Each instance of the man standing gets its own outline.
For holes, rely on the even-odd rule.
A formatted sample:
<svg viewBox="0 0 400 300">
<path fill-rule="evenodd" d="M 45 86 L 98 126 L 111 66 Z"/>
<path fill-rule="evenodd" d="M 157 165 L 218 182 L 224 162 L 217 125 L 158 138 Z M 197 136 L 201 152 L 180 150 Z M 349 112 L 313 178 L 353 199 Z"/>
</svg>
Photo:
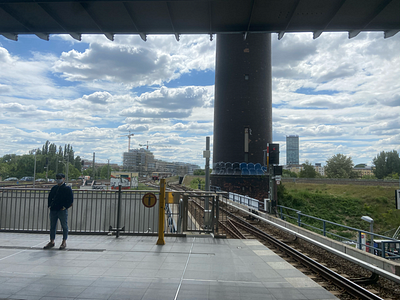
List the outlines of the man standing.
<svg viewBox="0 0 400 300">
<path fill-rule="evenodd" d="M 66 247 L 66 241 L 68 237 L 68 208 L 72 207 L 73 201 L 73 193 L 71 188 L 65 184 L 65 175 L 60 173 L 56 175 L 56 179 L 57 185 L 53 186 L 48 196 L 48 206 L 50 210 L 50 242 L 43 249 L 49 249 L 55 246 L 55 241 L 57 222 L 59 218 L 63 231 L 63 240 L 59 248 L 60 250 L 64 250 Z"/>
</svg>

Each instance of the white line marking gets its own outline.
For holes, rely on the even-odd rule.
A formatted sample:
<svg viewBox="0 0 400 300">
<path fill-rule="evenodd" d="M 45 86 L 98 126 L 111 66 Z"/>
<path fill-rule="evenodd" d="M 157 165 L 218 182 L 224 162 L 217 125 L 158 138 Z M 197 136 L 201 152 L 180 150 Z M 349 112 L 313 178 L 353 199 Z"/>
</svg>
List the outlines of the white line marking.
<svg viewBox="0 0 400 300">
<path fill-rule="evenodd" d="M 190 258 L 194 244 L 195 238 L 193 238 L 193 240 L 191 248 L 189 252 L 189 254 L 183 271 L 179 285 L 177 289 L 177 290 L 174 300 L 176 300 L 178 296 L 183 280 L 184 275 L 186 271 Z"/>
<path fill-rule="evenodd" d="M 0 258 L 0 261 L 3 260 L 7 259 L 14 256 L 24 252 L 27 251 L 26 249 L 24 250 L 22 250 L 18 252 L 2 258 Z M 32 248 L 36 247 L 44 243 L 42 242 L 41 242 L 33 246 L 30 247 Z"/>
</svg>

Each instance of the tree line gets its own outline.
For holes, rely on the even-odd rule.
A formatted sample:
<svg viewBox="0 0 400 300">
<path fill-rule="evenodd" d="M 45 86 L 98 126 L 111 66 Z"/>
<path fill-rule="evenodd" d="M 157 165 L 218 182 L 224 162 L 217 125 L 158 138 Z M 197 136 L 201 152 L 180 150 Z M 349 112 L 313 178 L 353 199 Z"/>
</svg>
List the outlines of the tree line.
<svg viewBox="0 0 400 300">
<path fill-rule="evenodd" d="M 56 173 L 65 173 L 68 166 L 68 172 L 69 178 L 78 178 L 81 174 L 82 167 L 80 156 L 75 156 L 73 148 L 70 144 L 64 145 L 64 147 L 46 141 L 43 146 L 29 151 L 28 154 L 21 155 L 11 154 L 7 154 L 0 158 L 0 177 L 4 179 L 11 177 L 21 178 L 25 176 L 34 176 L 34 171 L 35 159 L 36 157 L 36 178 L 54 178 Z"/>
<path fill-rule="evenodd" d="M 374 167 L 373 170 L 373 175 L 368 175 L 362 177 L 365 179 L 399 179 L 400 169 L 400 160 L 399 153 L 395 150 L 389 152 L 381 151 L 373 160 Z M 358 174 L 354 169 L 354 164 L 351 157 L 341 154 L 336 154 L 326 161 L 325 172 L 327 178 L 359 178 Z M 297 174 L 288 170 L 283 170 L 283 176 L 291 177 L 310 178 L 315 178 L 322 177 L 315 169 L 313 165 L 307 161 L 302 165 L 303 167 L 299 174 Z"/>
<path fill-rule="evenodd" d="M 43 146 L 29 151 L 28 154 L 21 155 L 11 154 L 7 154 L 0 158 L 0 178 L 5 179 L 11 177 L 15 177 L 19 179 L 26 176 L 34 176 L 35 155 L 36 157 L 36 179 L 41 178 L 55 178 L 56 173 L 62 173 L 66 174 L 67 167 L 68 165 L 68 175 L 69 179 L 76 179 L 83 175 L 84 176 L 90 176 L 97 179 L 101 178 L 108 179 L 111 172 L 111 167 L 107 165 L 101 167 L 89 168 L 83 171 L 83 162 L 80 156 L 75 156 L 73 148 L 70 144 L 67 144 L 62 147 L 48 141 L 47 140 Z"/>
</svg>

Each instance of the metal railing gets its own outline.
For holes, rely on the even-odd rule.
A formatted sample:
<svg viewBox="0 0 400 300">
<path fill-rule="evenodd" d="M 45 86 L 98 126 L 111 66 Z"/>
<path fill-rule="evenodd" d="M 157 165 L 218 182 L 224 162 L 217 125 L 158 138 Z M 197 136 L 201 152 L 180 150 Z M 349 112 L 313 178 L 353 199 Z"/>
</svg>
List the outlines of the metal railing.
<svg viewBox="0 0 400 300">
<path fill-rule="evenodd" d="M 296 223 L 300 227 L 311 229 L 315 232 L 320 233 L 324 236 L 355 246 L 359 249 L 365 250 L 381 257 L 391 259 L 400 259 L 398 251 L 400 247 L 400 241 L 398 240 L 371 232 L 347 226 L 301 213 L 301 211 L 284 206 L 278 204 L 279 211 L 279 215 L 282 220 L 292 220 L 292 223 Z M 362 242 L 362 235 L 369 235 L 372 241 L 376 240 L 374 245 Z M 347 233 L 350 231 L 353 238 L 344 237 L 334 232 L 346 231 Z M 304 220 L 314 220 L 313 225 L 309 224 Z M 318 228 L 314 223 L 321 224 Z M 375 239 L 380 237 L 380 240 Z"/>
<path fill-rule="evenodd" d="M 257 210 L 259 209 L 260 201 L 254 198 L 248 197 L 250 196 L 245 196 L 238 194 L 230 192 L 229 193 L 229 200 L 242 204 Z"/>
<path fill-rule="evenodd" d="M 159 204 L 149 208 L 144 206 L 142 199 L 146 193 L 151 192 L 158 198 L 160 197 L 159 191 L 131 190 L 73 190 L 74 198 L 73 206 L 69 209 L 68 222 L 70 233 L 83 234 L 107 234 L 116 231 L 118 237 L 120 232 L 127 234 L 153 235 L 158 234 Z M 7 232 L 25 232 L 48 233 L 50 228 L 48 202 L 49 189 L 0 188 L 0 231 Z M 218 232 L 218 222 L 214 222 L 219 218 L 218 202 L 218 194 L 207 192 L 175 192 L 182 195 L 173 203 L 165 203 L 165 234 L 181 234 L 186 231 L 207 232 Z M 199 207 L 190 204 L 189 197 L 196 197 Z M 206 207 L 206 201 L 211 208 L 206 212 L 202 212 L 199 206 Z M 180 199 L 184 193 L 184 200 Z"/>
<path fill-rule="evenodd" d="M 157 233 L 158 229 L 158 205 L 151 208 L 145 207 L 142 203 L 142 198 L 147 191 L 122 191 L 119 206 L 118 203 L 118 191 L 92 190 L 73 190 L 74 198 L 73 207 L 69 208 L 68 225 L 71 233 L 80 233 L 101 234 L 110 232 L 110 227 L 118 228 L 117 220 L 119 216 L 119 225 L 124 227 L 124 233 L 141 234 Z M 37 189 L 28 189 L 4 188 L 0 190 L 0 231 L 27 232 L 49 232 L 48 202 L 47 199 L 49 190 Z M 159 197 L 159 192 L 151 191 L 153 193 Z"/>
</svg>

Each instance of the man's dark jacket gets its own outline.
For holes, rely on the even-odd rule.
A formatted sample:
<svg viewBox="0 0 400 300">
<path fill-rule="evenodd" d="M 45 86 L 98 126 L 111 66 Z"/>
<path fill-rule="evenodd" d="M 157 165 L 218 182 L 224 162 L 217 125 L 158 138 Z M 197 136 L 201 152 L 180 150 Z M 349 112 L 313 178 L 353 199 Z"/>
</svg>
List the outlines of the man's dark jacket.
<svg viewBox="0 0 400 300">
<path fill-rule="evenodd" d="M 72 206 L 73 200 L 73 193 L 71 187 L 67 186 L 64 182 L 61 186 L 56 185 L 52 187 L 52 188 L 48 196 L 48 207 L 49 207 L 51 211 L 57 211 L 65 209 L 67 209 Z"/>
</svg>

